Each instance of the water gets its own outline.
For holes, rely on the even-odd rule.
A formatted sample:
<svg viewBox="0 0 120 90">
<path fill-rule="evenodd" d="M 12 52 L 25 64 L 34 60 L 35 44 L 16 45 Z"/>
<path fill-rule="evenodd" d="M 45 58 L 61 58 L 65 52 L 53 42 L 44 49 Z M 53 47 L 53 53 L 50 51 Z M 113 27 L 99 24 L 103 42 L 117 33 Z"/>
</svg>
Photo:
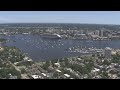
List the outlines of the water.
<svg viewBox="0 0 120 90">
<path fill-rule="evenodd" d="M 21 50 L 25 53 L 29 54 L 27 55 L 29 56 L 34 60 L 48 60 L 58 58 L 70 57 L 75 56 L 77 56 L 81 54 L 77 52 L 66 52 L 65 49 L 67 49 L 71 47 L 90 47 L 103 48 L 107 47 L 116 48 L 120 48 L 120 40 L 108 41 L 100 41 L 84 40 L 66 40 L 64 39 L 58 40 L 44 39 L 37 35 L 24 35 L 18 34 L 20 35 L 10 36 L 2 36 L 0 37 L 5 38 L 11 41 L 8 42 L 4 44 L 7 46 L 15 46 Z"/>
</svg>

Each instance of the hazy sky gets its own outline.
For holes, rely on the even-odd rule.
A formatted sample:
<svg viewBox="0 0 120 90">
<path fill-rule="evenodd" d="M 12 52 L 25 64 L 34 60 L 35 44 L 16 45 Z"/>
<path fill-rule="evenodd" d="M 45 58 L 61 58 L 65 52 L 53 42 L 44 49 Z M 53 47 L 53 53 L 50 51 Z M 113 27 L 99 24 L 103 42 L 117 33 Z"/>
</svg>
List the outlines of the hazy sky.
<svg viewBox="0 0 120 90">
<path fill-rule="evenodd" d="M 17 23 L 15 22 L 22 23 L 86 23 L 107 24 L 120 24 L 120 11 L 0 11 L 0 23 Z"/>
</svg>

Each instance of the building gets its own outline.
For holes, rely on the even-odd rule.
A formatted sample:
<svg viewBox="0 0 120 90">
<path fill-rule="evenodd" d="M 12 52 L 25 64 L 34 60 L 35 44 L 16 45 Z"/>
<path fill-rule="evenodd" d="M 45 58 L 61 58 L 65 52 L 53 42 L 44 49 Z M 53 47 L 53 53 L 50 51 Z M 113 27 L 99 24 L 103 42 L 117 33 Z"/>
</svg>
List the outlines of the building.
<svg viewBox="0 0 120 90">
<path fill-rule="evenodd" d="M 33 79 L 42 79 L 41 76 L 37 75 L 31 75 Z"/>
<path fill-rule="evenodd" d="M 100 38 L 100 36 L 96 35 L 91 35 L 91 39 L 96 40 Z"/>
<path fill-rule="evenodd" d="M 112 35 L 112 33 L 111 32 L 107 30 L 108 31 L 104 31 L 103 36 L 107 37 L 111 37 Z"/>
<path fill-rule="evenodd" d="M 96 30 L 94 33 L 94 35 L 98 35 L 99 37 L 99 30 Z"/>
<path fill-rule="evenodd" d="M 80 34 L 83 34 L 83 30 L 80 30 Z"/>
<path fill-rule="evenodd" d="M 71 77 L 69 76 L 71 75 L 65 74 L 63 75 L 67 78 Z"/>
<path fill-rule="evenodd" d="M 120 35 L 120 31 L 119 32 L 118 30 L 117 35 Z"/>
<path fill-rule="evenodd" d="M 103 30 L 100 30 L 100 36 L 103 37 Z"/>
<path fill-rule="evenodd" d="M 10 73 L 9 75 L 9 79 L 17 79 L 17 76 L 12 76 Z"/>
<path fill-rule="evenodd" d="M 115 38 L 115 40 L 120 38 L 120 36 L 111 36 L 111 40 L 112 38 L 114 40 Z"/>
<path fill-rule="evenodd" d="M 104 53 L 106 59 L 111 59 L 111 55 L 112 49 L 108 47 L 106 47 Z"/>
<path fill-rule="evenodd" d="M 91 32 L 87 32 L 87 35 L 94 35 L 94 31 L 89 31 Z"/>
<path fill-rule="evenodd" d="M 111 38 L 112 36 L 112 34 L 108 34 L 107 37 Z"/>
<path fill-rule="evenodd" d="M 45 34 L 41 36 L 44 38 L 54 39 L 58 39 L 63 38 L 58 34 Z"/>
<path fill-rule="evenodd" d="M 87 36 L 89 33 L 89 31 L 87 29 L 85 33 Z"/>
<path fill-rule="evenodd" d="M 87 36 L 84 34 L 76 34 L 73 36 L 77 39 L 87 39 Z"/>
</svg>

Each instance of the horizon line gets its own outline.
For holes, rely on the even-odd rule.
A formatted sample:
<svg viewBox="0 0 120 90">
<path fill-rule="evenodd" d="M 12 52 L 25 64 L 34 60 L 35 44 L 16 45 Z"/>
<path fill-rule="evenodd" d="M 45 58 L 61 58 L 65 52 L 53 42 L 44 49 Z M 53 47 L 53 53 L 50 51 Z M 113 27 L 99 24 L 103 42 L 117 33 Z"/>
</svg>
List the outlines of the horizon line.
<svg viewBox="0 0 120 90">
<path fill-rule="evenodd" d="M 89 24 L 102 25 L 120 25 L 120 24 L 108 24 L 96 23 L 73 23 L 69 22 L 71 23 L 63 22 L 64 23 L 58 22 L 8 22 L 4 23 L 0 23 L 1 24 L 28 24 L 26 23 L 31 24 Z"/>
</svg>

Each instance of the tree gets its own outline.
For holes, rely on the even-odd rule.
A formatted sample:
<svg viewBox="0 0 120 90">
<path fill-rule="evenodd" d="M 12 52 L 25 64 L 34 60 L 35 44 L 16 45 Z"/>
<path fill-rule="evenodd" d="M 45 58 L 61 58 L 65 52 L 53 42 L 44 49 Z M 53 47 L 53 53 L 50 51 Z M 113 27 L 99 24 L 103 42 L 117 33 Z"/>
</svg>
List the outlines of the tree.
<svg viewBox="0 0 120 90">
<path fill-rule="evenodd" d="M 92 54 L 92 57 L 95 57 L 95 54 Z"/>
<path fill-rule="evenodd" d="M 104 60 L 103 65 L 110 65 L 112 63 L 108 61 L 109 60 Z"/>
<path fill-rule="evenodd" d="M 47 70 L 50 65 L 49 61 L 45 61 L 47 62 L 41 67 L 46 70 Z"/>
<path fill-rule="evenodd" d="M 56 72 L 54 72 L 53 75 L 53 77 L 58 77 L 58 73 Z"/>
<path fill-rule="evenodd" d="M 13 67 L 9 67 L 11 66 L 7 67 L 5 69 L 5 67 L 2 69 L 0 69 L 0 77 L 3 78 L 9 78 L 9 74 L 14 75 L 12 76 L 17 76 L 18 79 L 21 79 L 21 75 L 20 72 L 19 72 Z"/>
<path fill-rule="evenodd" d="M 108 73 L 104 72 L 102 74 L 102 78 L 107 79 L 109 78 Z"/>
<path fill-rule="evenodd" d="M 86 67 L 86 69 L 88 73 L 91 72 L 93 66 L 91 64 L 87 64 Z"/>
<path fill-rule="evenodd" d="M 66 68 L 69 64 L 69 62 L 67 58 L 66 57 L 64 61 L 65 63 Z"/>
<path fill-rule="evenodd" d="M 97 57 L 100 57 L 99 53 L 98 55 L 97 53 Z"/>
<path fill-rule="evenodd" d="M 27 72 L 26 71 L 23 67 L 21 70 L 22 75 L 23 74 Z"/>
</svg>

